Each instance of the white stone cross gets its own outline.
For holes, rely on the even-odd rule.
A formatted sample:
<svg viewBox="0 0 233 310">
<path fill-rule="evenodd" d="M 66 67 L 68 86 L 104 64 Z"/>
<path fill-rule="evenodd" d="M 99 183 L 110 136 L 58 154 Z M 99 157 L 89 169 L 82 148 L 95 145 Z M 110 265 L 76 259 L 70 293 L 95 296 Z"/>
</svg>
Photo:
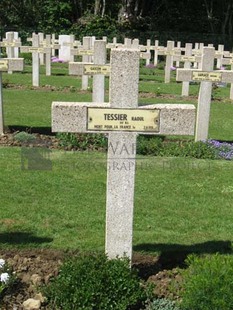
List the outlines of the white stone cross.
<svg viewBox="0 0 233 310">
<path fill-rule="evenodd" d="M 201 82 L 198 100 L 197 119 L 195 139 L 197 141 L 209 139 L 208 138 L 209 118 L 210 114 L 210 108 L 212 89 L 212 82 L 224 82 L 229 83 L 233 81 L 233 71 L 213 70 L 215 53 L 215 49 L 212 47 L 204 47 L 203 50 L 201 65 L 201 69 L 177 69 L 177 81 L 197 81 Z"/>
<path fill-rule="evenodd" d="M 0 58 L 0 134 L 1 136 L 4 132 L 4 123 L 3 104 L 2 85 L 2 72 L 4 72 L 23 71 L 24 67 L 24 59 L 22 58 Z"/>
<path fill-rule="evenodd" d="M 202 59 L 201 56 L 192 56 L 192 44 L 190 43 L 186 43 L 184 50 L 185 54 L 183 56 L 182 54 L 174 56 L 174 61 L 183 62 L 184 62 L 184 67 L 185 69 L 189 69 L 191 67 L 191 63 L 200 63 Z M 182 96 L 189 96 L 189 82 L 187 81 L 183 81 L 182 84 Z"/>
<path fill-rule="evenodd" d="M 136 140 L 137 134 L 193 135 L 195 123 L 195 108 L 193 105 L 179 104 L 161 104 L 138 107 L 138 95 L 139 65 L 140 53 L 139 49 L 116 48 L 112 50 L 110 57 L 111 70 L 110 77 L 110 103 L 53 102 L 52 107 L 52 132 L 108 133 L 107 183 L 106 218 L 106 232 L 105 251 L 109 258 L 121 257 L 126 256 L 132 259 L 133 214 L 134 202 L 134 188 L 135 172 L 136 150 Z"/>
<path fill-rule="evenodd" d="M 102 40 L 95 40 L 94 45 L 94 52 L 92 52 L 94 57 L 94 63 L 76 62 L 69 62 L 69 74 L 72 75 L 89 76 L 93 76 L 93 83 L 92 102 L 104 102 L 105 92 L 105 76 L 110 74 L 110 65 L 106 63 L 106 41 Z"/>
<path fill-rule="evenodd" d="M 61 46 L 59 44 L 55 43 L 52 42 L 54 41 L 51 36 L 52 35 L 47 35 L 46 34 L 45 39 L 41 44 L 40 42 L 40 49 L 42 46 L 42 53 L 45 54 L 45 60 L 46 72 L 46 76 L 51 76 L 51 56 L 54 54 L 53 51 L 58 50 L 59 50 Z"/>
<path fill-rule="evenodd" d="M 225 58 L 224 56 L 222 59 L 222 65 L 230 65 L 231 67 L 232 72 L 233 70 L 233 55 L 232 53 L 228 53 Z M 233 81 L 231 81 L 230 88 L 230 99 L 233 100 Z"/>
<path fill-rule="evenodd" d="M 45 40 L 46 41 L 42 42 L 44 48 L 45 48 L 44 52 L 45 50 L 45 60 L 46 72 L 46 76 L 51 76 L 51 64 L 52 48 L 51 39 L 51 35 L 46 35 Z"/>
<path fill-rule="evenodd" d="M 19 39 L 15 39 L 14 36 L 14 32 L 8 32 L 7 35 L 6 39 L 3 39 L 3 42 L 0 42 L 0 46 L 8 49 L 9 47 L 9 51 L 7 53 L 9 59 L 10 58 L 16 58 L 14 52 L 15 52 L 14 48 L 16 48 L 20 47 L 21 45 L 21 40 Z M 10 49 L 12 49 L 13 47 L 13 50 Z M 8 53 L 9 52 L 9 55 Z"/>
<path fill-rule="evenodd" d="M 58 43 L 58 39 L 56 39 L 56 36 L 54 32 L 51 36 L 52 50 L 52 56 L 55 56 L 56 54 L 56 49 L 60 50 L 58 49 L 60 49 L 60 45 Z"/>
<path fill-rule="evenodd" d="M 157 66 L 158 64 L 158 53 L 159 41 L 157 40 L 155 40 L 154 51 L 154 66 Z"/>
<path fill-rule="evenodd" d="M 0 42 L 0 47 L 2 47 L 6 48 L 7 58 L 19 58 L 15 56 L 18 56 L 18 49 L 21 45 L 21 40 L 19 39 L 15 39 L 14 36 L 15 32 L 7 32 L 6 35 L 6 39 L 3 39 L 3 42 Z M 10 74 L 14 73 L 10 70 L 7 72 Z"/>
<path fill-rule="evenodd" d="M 93 50 L 91 48 L 92 42 L 92 38 L 90 37 L 83 37 L 83 42 L 82 49 L 78 48 L 79 52 L 78 55 L 82 56 L 82 62 L 91 62 L 91 55 L 93 55 Z M 88 88 L 88 81 L 89 77 L 84 75 L 82 77 L 82 90 L 87 90 Z"/>
<path fill-rule="evenodd" d="M 40 47 L 39 39 L 39 35 L 35 34 L 33 34 L 32 41 L 32 46 L 21 46 L 20 49 L 22 53 L 32 53 L 32 85 L 38 87 L 39 87 L 40 81 L 40 69 L 39 71 L 40 63 L 40 54 L 46 54 L 50 55 L 47 57 L 51 58 L 51 46 L 47 47 Z M 46 69 L 48 75 L 51 69 L 49 68 Z"/>
<path fill-rule="evenodd" d="M 177 43 L 176 49 L 181 51 L 181 43 L 179 40 Z M 176 64 L 177 69 L 180 65 L 179 60 L 177 60 L 176 63 Z"/>
</svg>

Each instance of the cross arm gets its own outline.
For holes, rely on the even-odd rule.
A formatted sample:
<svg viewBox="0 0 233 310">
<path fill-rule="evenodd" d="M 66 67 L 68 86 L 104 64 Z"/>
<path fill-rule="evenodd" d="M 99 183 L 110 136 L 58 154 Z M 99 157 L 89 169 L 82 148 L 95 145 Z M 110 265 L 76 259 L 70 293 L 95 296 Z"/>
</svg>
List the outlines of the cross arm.
<svg viewBox="0 0 233 310">
<path fill-rule="evenodd" d="M 0 42 L 0 47 L 6 47 L 4 48 L 11 47 L 20 47 L 21 46 L 21 42 L 14 42 L 2 41 L 4 42 Z"/>
<path fill-rule="evenodd" d="M 159 123 L 158 130 L 154 132 L 149 131 L 137 130 L 139 124 L 135 123 L 136 130 L 134 131 L 143 134 L 151 134 L 182 135 L 194 135 L 195 119 L 195 109 L 194 105 L 186 104 L 155 104 L 153 105 L 142 106 L 137 109 L 140 110 L 158 110 L 158 121 Z M 58 102 L 53 102 L 52 107 L 52 132 L 78 132 L 82 133 L 93 132 L 93 130 L 87 130 L 88 108 L 100 108 L 104 111 L 104 108 L 110 108 L 110 103 L 92 103 Z M 102 133 L 106 133 L 109 131 L 100 129 L 96 132 Z M 112 121 L 112 124 L 119 124 L 119 122 Z M 117 109 L 114 109 L 114 112 L 117 116 Z M 126 115 L 128 113 L 126 109 L 125 111 Z M 117 130 L 120 132 L 123 130 Z M 106 114 L 111 116 L 111 114 Z"/>
<path fill-rule="evenodd" d="M 50 50 L 50 48 L 37 47 L 29 46 L 21 46 L 20 49 L 21 53 L 48 53 Z"/>
<path fill-rule="evenodd" d="M 178 69 L 177 72 L 176 80 L 179 81 L 204 81 L 217 82 L 221 82 L 232 83 L 233 79 L 233 71 L 216 70 L 214 71 L 205 71 L 193 69 Z"/>
<path fill-rule="evenodd" d="M 145 59 L 150 59 L 151 57 L 151 56 L 150 52 L 140 52 L 140 58 Z"/>
<path fill-rule="evenodd" d="M 101 104 L 86 102 L 79 103 L 75 102 L 52 102 L 52 131 L 55 132 L 74 132 L 72 133 L 78 132 L 83 133 L 87 132 L 86 126 L 87 120 L 87 107 L 104 107 L 109 108 L 111 104 L 107 103 L 101 103 Z"/>
<path fill-rule="evenodd" d="M 222 64 L 225 65 L 232 65 L 233 63 L 233 57 L 224 57 L 222 60 Z"/>
<path fill-rule="evenodd" d="M 1 58 L 0 61 L 0 71 L 23 71 L 24 69 L 24 58 Z"/>
<path fill-rule="evenodd" d="M 100 74 L 109 75 L 110 73 L 110 65 L 108 64 L 102 65 L 90 63 L 78 62 L 69 62 L 69 74 L 72 75 L 81 75 L 79 76 L 85 75 L 89 75 Z"/>
<path fill-rule="evenodd" d="M 145 109 L 156 109 L 160 110 L 160 131 L 156 134 L 171 135 L 194 135 L 195 123 L 195 118 L 196 110 L 194 105 L 188 104 L 154 104 L 152 105 L 141 106 L 138 108 Z"/>
</svg>

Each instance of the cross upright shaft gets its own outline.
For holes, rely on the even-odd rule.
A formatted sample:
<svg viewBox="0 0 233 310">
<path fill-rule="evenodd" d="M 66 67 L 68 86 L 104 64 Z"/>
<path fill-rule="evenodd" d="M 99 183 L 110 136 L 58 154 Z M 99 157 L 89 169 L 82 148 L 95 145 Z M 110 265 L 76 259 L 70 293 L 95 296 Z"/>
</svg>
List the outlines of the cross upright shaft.
<svg viewBox="0 0 233 310">
<path fill-rule="evenodd" d="M 106 218 L 106 235 L 105 248 L 106 252 L 110 258 L 126 255 L 131 259 L 132 253 L 133 210 L 134 206 L 134 181 L 135 177 L 136 133 L 126 132 L 109 133 L 108 148 L 107 179 L 107 195 Z M 136 108 L 138 105 L 138 87 L 139 65 L 139 59 L 140 55 L 139 50 L 129 49 L 123 49 L 115 53 L 113 52 L 111 59 L 110 92 L 110 103 L 112 108 Z"/>
</svg>

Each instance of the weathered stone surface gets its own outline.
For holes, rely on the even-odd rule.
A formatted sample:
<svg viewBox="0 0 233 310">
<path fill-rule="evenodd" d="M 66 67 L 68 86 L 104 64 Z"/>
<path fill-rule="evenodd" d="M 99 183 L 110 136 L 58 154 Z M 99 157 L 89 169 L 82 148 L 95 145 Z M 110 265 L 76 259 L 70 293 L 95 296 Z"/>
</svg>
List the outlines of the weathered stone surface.
<svg viewBox="0 0 233 310">
<path fill-rule="evenodd" d="M 26 310 L 36 310 L 40 309 L 41 305 L 41 301 L 40 300 L 32 299 L 34 298 L 31 298 L 27 299 L 27 300 L 23 302 L 23 309 Z"/>
<path fill-rule="evenodd" d="M 156 134 L 171 135 L 194 135 L 195 126 L 196 112 L 195 106 L 191 104 L 160 104 L 156 104 L 139 107 L 141 108 L 148 109 L 160 109 L 160 131 Z"/>
<path fill-rule="evenodd" d="M 52 132 L 87 132 L 86 127 L 87 127 L 86 123 L 87 119 L 87 107 L 110 107 L 110 103 L 106 103 L 100 104 L 87 102 L 82 103 L 72 102 L 53 102 L 52 107 Z"/>
<path fill-rule="evenodd" d="M 66 45 L 66 43 L 71 43 L 72 41 L 72 37 L 69 35 L 59 35 L 59 43 L 60 47 L 59 52 L 59 59 L 64 60 L 62 61 L 67 61 L 67 62 L 71 60 L 71 50 L 70 46 Z"/>
<path fill-rule="evenodd" d="M 160 109 L 160 131 L 153 134 L 180 135 L 194 135 L 195 119 L 195 109 L 194 105 L 188 104 L 154 104 L 152 105 L 142 106 L 138 108 L 147 109 Z M 87 107 L 103 107 L 107 108 L 110 107 L 110 103 L 93 103 L 57 102 L 53 102 L 52 107 L 52 131 L 57 132 L 93 132 L 91 131 L 87 131 Z M 146 134 L 146 132 L 142 132 L 140 133 Z M 106 130 L 101 132 L 106 133 Z"/>
<path fill-rule="evenodd" d="M 31 277 L 31 279 L 30 279 L 33 285 L 37 286 L 42 284 L 42 277 L 41 276 L 37 274 L 33 274 Z"/>
<path fill-rule="evenodd" d="M 0 60 L 3 61 L 7 61 L 8 63 L 8 70 L 13 71 L 23 71 L 24 69 L 24 58 L 1 58 Z"/>
<path fill-rule="evenodd" d="M 84 66 L 87 64 L 91 65 L 93 63 L 75 62 L 69 62 L 69 75 L 71 75 L 82 76 L 84 73 Z"/>
</svg>

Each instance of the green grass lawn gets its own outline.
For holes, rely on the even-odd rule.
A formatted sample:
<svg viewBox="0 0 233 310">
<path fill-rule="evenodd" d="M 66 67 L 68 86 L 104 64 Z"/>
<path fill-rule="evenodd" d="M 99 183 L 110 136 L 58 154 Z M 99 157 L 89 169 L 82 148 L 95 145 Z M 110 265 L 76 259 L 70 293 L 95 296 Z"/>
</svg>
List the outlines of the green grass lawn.
<svg viewBox="0 0 233 310">
<path fill-rule="evenodd" d="M 37 89 L 32 87 L 31 67 L 26 65 L 24 73 L 3 74 L 3 81 L 7 84 L 22 85 L 21 89 L 4 88 L 3 92 L 4 100 L 4 105 L 5 125 L 10 126 L 43 127 L 51 127 L 51 105 L 52 101 L 68 101 L 91 102 L 92 98 L 91 91 L 92 87 L 92 83 L 90 78 L 90 89 L 87 91 L 80 91 L 81 87 L 81 78 L 68 75 L 68 65 L 56 63 L 52 65 L 52 74 L 49 78 L 45 76 L 45 69 L 43 65 L 41 68 L 41 88 Z M 181 97 L 182 83 L 175 82 L 175 72 L 171 72 L 171 83 L 167 84 L 163 84 L 164 76 L 164 70 L 150 69 L 143 67 L 140 69 L 139 98 L 139 104 L 170 103 L 184 103 L 197 104 L 197 96 L 200 85 L 190 85 L 190 98 Z M 211 111 L 209 131 L 209 138 L 214 139 L 226 140 L 230 141 L 233 140 L 232 135 L 232 121 L 230 115 L 232 112 L 233 106 L 229 98 L 230 87 L 220 88 L 213 90 L 213 101 L 211 107 Z M 106 82 L 106 88 L 108 91 L 109 82 L 107 77 Z M 106 92 L 106 101 L 108 101 L 108 92 Z M 142 95 L 149 92 L 149 96 Z M 19 106 L 21 111 L 19 114 Z"/>
<path fill-rule="evenodd" d="M 21 148 L 1 147 L 0 152 L 1 160 L 0 164 L 1 174 L 0 182 L 1 194 L 1 216 L 0 241 L 2 247 L 20 246 L 47 247 L 64 249 L 68 248 L 84 250 L 104 250 L 106 174 L 106 154 L 93 152 L 76 152 L 54 151 L 50 154 L 53 170 L 45 171 L 28 170 L 26 165 L 23 170 L 20 162 L 24 159 Z M 173 247 L 192 246 L 208 242 L 212 243 L 219 242 L 233 241 L 233 211 L 231 207 L 233 194 L 232 177 L 233 162 L 224 161 L 196 160 L 191 159 L 143 157 L 137 159 L 135 195 L 134 240 L 134 248 L 143 252 L 158 253 L 170 245 Z"/>
<path fill-rule="evenodd" d="M 0 195 L 1 199 L 0 210 L 0 242 L 2 247 L 49 247 L 63 249 L 104 250 L 106 180 L 106 154 L 94 152 L 72 152 L 53 150 L 50 155 L 53 170 L 45 171 L 22 169 L 23 149 L 15 147 L 0 147 Z M 134 249 L 143 252 L 158 253 L 169 248 L 190 247 L 194 250 L 206 251 L 208 245 L 214 251 L 221 251 L 227 241 L 232 242 L 233 219 L 232 200 L 233 196 L 232 175 L 232 162 L 228 161 L 187 159 L 180 158 L 139 157 L 137 161 L 135 196 L 134 234 L 133 239 Z M 6 126 L 39 127 L 51 127 L 51 101 L 91 102 L 91 90 L 81 92 L 81 78 L 68 76 L 67 64 L 55 64 L 52 70 L 55 74 L 50 77 L 44 76 L 44 66 L 41 71 L 41 86 L 49 85 L 55 87 L 52 91 L 48 86 L 37 89 L 31 87 L 31 67 L 26 65 L 25 73 L 3 74 L 3 80 L 8 84 L 22 85 L 18 88 L 3 88 L 5 122 Z M 181 98 L 181 83 L 176 83 L 173 71 L 171 84 L 162 83 L 164 78 L 163 71 L 141 68 L 139 104 L 143 104 L 167 102 L 172 103 L 197 103 L 198 85 L 190 85 L 192 98 Z M 211 111 L 209 138 L 232 141 L 232 118 L 233 106 L 229 99 L 229 87 L 215 90 Z M 154 96 L 143 96 L 151 92 Z M 108 89 L 108 78 L 105 85 Z"/>
</svg>

